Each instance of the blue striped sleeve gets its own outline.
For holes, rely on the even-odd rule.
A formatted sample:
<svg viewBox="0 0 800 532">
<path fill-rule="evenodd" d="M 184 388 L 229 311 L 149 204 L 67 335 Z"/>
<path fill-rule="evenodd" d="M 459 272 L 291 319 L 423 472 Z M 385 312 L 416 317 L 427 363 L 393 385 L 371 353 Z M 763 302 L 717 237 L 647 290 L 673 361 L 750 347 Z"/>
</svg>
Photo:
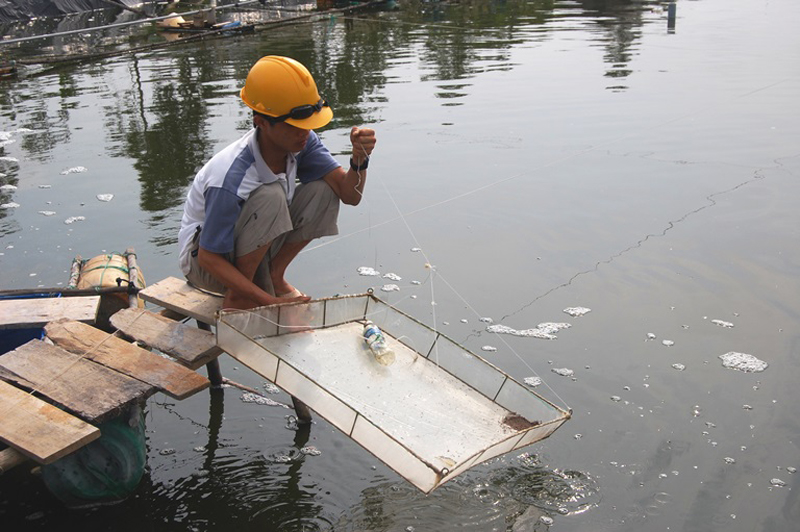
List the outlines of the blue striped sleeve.
<svg viewBox="0 0 800 532">
<path fill-rule="evenodd" d="M 314 131 L 311 130 L 306 146 L 297 156 L 297 165 L 298 163 L 297 175 L 301 183 L 306 183 L 317 180 L 323 177 L 331 171 L 341 166 L 333 157 Z"/>
</svg>

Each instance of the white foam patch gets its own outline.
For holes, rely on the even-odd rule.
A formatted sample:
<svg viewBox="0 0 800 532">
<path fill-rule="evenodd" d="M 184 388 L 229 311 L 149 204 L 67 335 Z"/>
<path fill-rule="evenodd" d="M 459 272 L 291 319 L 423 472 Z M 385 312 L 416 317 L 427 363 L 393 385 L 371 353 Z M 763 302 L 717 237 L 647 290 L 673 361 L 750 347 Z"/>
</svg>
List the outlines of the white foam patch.
<svg viewBox="0 0 800 532">
<path fill-rule="evenodd" d="M 554 334 L 562 329 L 570 328 L 572 324 L 566 323 L 557 323 L 548 322 L 541 323 L 534 328 L 523 330 L 517 330 L 501 324 L 488 326 L 486 330 L 493 333 L 506 334 L 523 337 L 532 337 L 542 339 L 553 340 L 558 337 Z"/>
<path fill-rule="evenodd" d="M 16 191 L 18 187 L 14 185 L 8 184 L 0 186 L 0 191 L 8 192 L 15 191 Z M 3 176 L 1 175 L 0 175 L 1 178 Z"/>
<path fill-rule="evenodd" d="M 20 204 L 13 202 L 9 202 L 11 203 L 0 204 L 0 209 L 12 209 L 20 207 Z"/>
<path fill-rule="evenodd" d="M 64 170 L 59 173 L 62 175 L 64 175 L 76 173 L 82 173 L 87 171 L 87 168 L 82 166 L 76 166 Z"/>
<path fill-rule="evenodd" d="M 388 292 L 399 291 L 400 289 L 399 285 L 393 284 L 387 284 L 381 287 L 381 291 Z"/>
<path fill-rule="evenodd" d="M 357 271 L 359 275 L 366 276 L 379 276 L 380 272 L 376 271 L 375 269 L 370 267 L 362 266 L 363 267 L 359 267 Z"/>
<path fill-rule="evenodd" d="M 746 372 L 762 372 L 768 367 L 767 363 L 750 354 L 735 352 L 730 352 L 719 356 L 722 362 L 723 367 Z"/>
<path fill-rule="evenodd" d="M 108 202 L 109 202 L 114 198 L 114 194 L 100 194 L 96 195 L 96 197 L 99 201 Z"/>
<path fill-rule="evenodd" d="M 573 317 L 579 317 L 584 315 L 591 311 L 591 309 L 583 307 L 568 307 L 562 311 Z"/>
<path fill-rule="evenodd" d="M 264 406 L 283 406 L 282 404 L 266 397 L 249 392 L 244 392 L 241 398 L 242 402 L 248 403 L 252 403 Z"/>
<path fill-rule="evenodd" d="M 718 319 L 714 319 L 710 322 L 725 328 L 733 328 L 734 324 L 730 322 L 728 322 Z"/>
<path fill-rule="evenodd" d="M 524 379 L 524 383 L 530 387 L 534 387 L 538 386 L 542 384 L 542 380 L 540 377 L 536 376 L 530 376 L 532 377 L 527 377 Z"/>
<path fill-rule="evenodd" d="M 75 216 L 67 218 L 64 222 L 64 223 L 68 225 L 80 221 L 85 221 L 86 218 L 83 216 Z"/>
</svg>

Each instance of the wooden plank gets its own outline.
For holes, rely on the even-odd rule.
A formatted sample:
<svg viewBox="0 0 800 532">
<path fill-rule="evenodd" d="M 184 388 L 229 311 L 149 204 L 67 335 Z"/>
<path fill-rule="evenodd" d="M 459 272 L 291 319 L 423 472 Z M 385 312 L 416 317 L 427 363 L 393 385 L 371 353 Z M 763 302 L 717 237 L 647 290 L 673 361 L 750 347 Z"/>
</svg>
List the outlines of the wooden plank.
<svg viewBox="0 0 800 532">
<path fill-rule="evenodd" d="M 222 352 L 216 345 L 215 334 L 193 326 L 174 321 L 164 316 L 140 308 L 128 308 L 115 313 L 111 318 L 111 324 L 128 337 L 141 342 L 164 353 L 174 357 L 183 364 L 192 369 L 196 369 L 200 367 L 219 356 Z"/>
<path fill-rule="evenodd" d="M 173 277 L 169 277 L 150 286 L 139 292 L 139 296 L 146 301 L 154 303 L 165 308 L 193 318 L 211 325 L 215 325 L 215 315 L 222 305 L 223 298 L 204 293 L 192 287 L 184 280 Z"/>
<path fill-rule="evenodd" d="M 116 416 L 126 407 L 135 401 L 146 398 L 155 393 L 156 388 L 76 355 L 56 346 L 50 345 L 40 340 L 33 340 L 0 357 L 0 378 L 27 389 L 32 389 L 90 423 L 100 423 Z"/>
<path fill-rule="evenodd" d="M 110 336 L 106 333 L 88 325 L 76 321 L 63 320 L 49 323 L 45 328 L 46 335 L 58 346 L 75 354 L 156 387 L 161 391 L 177 399 L 184 399 L 210 386 L 208 379 L 187 368 L 150 351 L 143 349 L 115 336 Z"/>
<path fill-rule="evenodd" d="M 87 323 L 95 323 L 100 300 L 100 295 L 78 297 L 54 298 L 17 299 L 0 300 L 0 329 L 41 327 L 51 321 L 63 318 L 67 318 Z"/>
<path fill-rule="evenodd" d="M 0 410 L 3 421 L 0 425 L 0 440 L 32 459 L 42 464 L 49 464 L 100 437 L 99 429 L 36 397 L 0 380 Z"/>
<path fill-rule="evenodd" d="M 11 447 L 8 447 L 0 451 L 0 476 L 12 468 L 27 461 L 27 457 L 17 450 Z"/>
</svg>

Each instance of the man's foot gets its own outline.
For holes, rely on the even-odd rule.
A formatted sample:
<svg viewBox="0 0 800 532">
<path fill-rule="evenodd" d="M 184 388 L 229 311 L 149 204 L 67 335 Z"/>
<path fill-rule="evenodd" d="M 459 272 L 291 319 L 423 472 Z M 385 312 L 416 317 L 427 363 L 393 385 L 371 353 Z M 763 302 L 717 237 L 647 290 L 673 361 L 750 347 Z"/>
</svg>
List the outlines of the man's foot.
<svg viewBox="0 0 800 532">
<path fill-rule="evenodd" d="M 275 288 L 275 291 L 281 303 L 290 302 L 308 302 L 311 298 L 301 292 L 296 288 L 286 283 L 283 284 L 289 289 L 282 293 L 278 288 Z"/>
<path fill-rule="evenodd" d="M 277 297 L 282 298 L 293 298 L 306 296 L 296 288 L 291 286 L 291 290 L 285 293 L 284 293 L 277 295 Z"/>
</svg>

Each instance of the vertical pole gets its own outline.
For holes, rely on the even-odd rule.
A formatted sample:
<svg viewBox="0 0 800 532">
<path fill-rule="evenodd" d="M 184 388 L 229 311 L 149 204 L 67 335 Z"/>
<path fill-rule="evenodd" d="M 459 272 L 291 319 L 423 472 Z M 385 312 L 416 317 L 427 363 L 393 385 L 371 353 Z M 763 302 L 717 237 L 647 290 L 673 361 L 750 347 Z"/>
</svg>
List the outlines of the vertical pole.
<svg viewBox="0 0 800 532">
<path fill-rule="evenodd" d="M 138 269 L 135 252 L 134 248 L 128 248 L 126 251 L 126 256 L 128 264 L 129 286 L 135 289 L 131 292 L 129 292 L 128 301 L 130 308 L 137 308 L 139 302 L 138 295 L 138 291 L 144 288 L 138 285 Z"/>
<path fill-rule="evenodd" d="M 71 267 L 71 271 L 69 281 L 66 288 L 71 290 L 76 289 L 78 284 L 82 266 L 83 265 L 83 261 L 80 255 L 77 255 L 73 261 Z"/>
<path fill-rule="evenodd" d="M 217 23 L 216 14 L 217 4 L 217 0 L 210 0 L 210 8 L 208 11 L 208 18 L 207 23 L 212 26 Z"/>
<path fill-rule="evenodd" d="M 218 359 L 215 359 L 207 363 L 206 367 L 209 379 L 213 388 L 221 388 L 223 383 L 223 379 Z M 211 326 L 196 319 L 198 328 L 207 331 L 211 331 Z"/>
<path fill-rule="evenodd" d="M 668 7 L 668 28 L 669 32 L 674 32 L 676 23 L 676 11 L 677 7 L 675 2 L 671 2 Z"/>
</svg>

